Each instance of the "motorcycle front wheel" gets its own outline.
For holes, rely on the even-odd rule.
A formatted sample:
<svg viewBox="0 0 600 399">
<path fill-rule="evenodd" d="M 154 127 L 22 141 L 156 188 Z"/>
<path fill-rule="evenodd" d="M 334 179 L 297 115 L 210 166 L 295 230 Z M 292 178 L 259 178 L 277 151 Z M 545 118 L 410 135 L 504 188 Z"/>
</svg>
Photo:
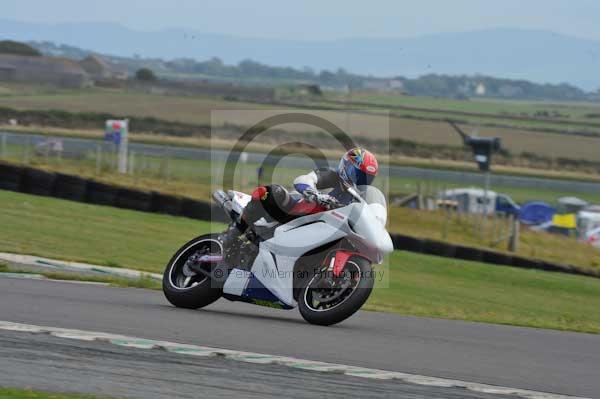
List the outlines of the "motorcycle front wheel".
<svg viewBox="0 0 600 399">
<path fill-rule="evenodd" d="M 170 303 L 177 307 L 191 309 L 195 309 L 207 306 L 219 299 L 222 295 L 222 289 L 216 284 L 212 284 L 211 279 L 204 274 L 195 272 L 186 264 L 191 257 L 201 255 L 210 255 L 219 256 L 223 254 L 223 248 L 218 234 L 208 234 L 196 238 L 188 242 L 180 249 L 175 254 L 168 263 L 163 276 L 163 291 L 165 296 Z M 211 264 L 201 265 L 196 266 L 209 273 L 211 269 Z"/>
<path fill-rule="evenodd" d="M 298 304 L 301 315 L 307 321 L 312 324 L 327 326 L 336 324 L 348 318 L 360 309 L 370 296 L 374 285 L 374 279 L 372 265 L 368 260 L 355 256 L 347 261 L 340 277 L 334 277 L 327 273 L 318 274 L 312 277 L 300 293 Z"/>
</svg>

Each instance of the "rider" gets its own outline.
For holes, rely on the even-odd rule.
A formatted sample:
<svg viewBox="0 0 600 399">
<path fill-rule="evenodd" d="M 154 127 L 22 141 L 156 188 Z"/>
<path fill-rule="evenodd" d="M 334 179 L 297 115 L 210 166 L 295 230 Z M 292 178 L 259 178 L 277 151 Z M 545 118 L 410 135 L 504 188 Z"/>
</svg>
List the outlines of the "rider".
<svg viewBox="0 0 600 399">
<path fill-rule="evenodd" d="M 344 185 L 352 186 L 371 185 L 378 172 L 378 163 L 374 155 L 370 152 L 361 147 L 357 147 L 346 152 L 342 158 L 337 169 L 325 168 L 321 168 L 313 171 L 308 174 L 297 177 L 294 182 L 294 188 L 308 200 L 321 206 L 328 207 L 336 203 L 340 203 L 346 205 L 352 201 L 352 196 L 344 189 Z M 320 190 L 331 189 L 329 193 L 321 193 Z"/>
<path fill-rule="evenodd" d="M 337 169 L 327 168 L 321 168 L 296 178 L 293 183 L 296 190 L 307 203 L 324 208 L 329 208 L 337 204 L 348 205 L 352 200 L 352 196 L 345 190 L 344 186 L 352 186 L 371 185 L 378 172 L 378 162 L 372 153 L 361 147 L 357 147 L 346 152 L 341 159 Z M 243 217 L 243 224 L 251 225 L 261 218 L 268 215 L 276 221 L 283 221 L 290 216 L 290 212 L 294 213 L 295 204 L 296 206 L 301 198 L 291 196 L 285 188 L 278 184 L 257 187 L 252 194 L 252 199 L 246 208 Z M 330 190 L 326 193 L 320 191 L 323 190 Z"/>
</svg>

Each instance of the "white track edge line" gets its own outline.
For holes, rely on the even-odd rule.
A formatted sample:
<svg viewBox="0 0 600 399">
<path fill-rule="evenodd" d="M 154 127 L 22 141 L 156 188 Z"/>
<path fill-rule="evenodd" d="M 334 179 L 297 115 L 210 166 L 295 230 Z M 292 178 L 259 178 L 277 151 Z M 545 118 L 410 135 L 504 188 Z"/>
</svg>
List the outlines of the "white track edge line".
<svg viewBox="0 0 600 399">
<path fill-rule="evenodd" d="M 63 283 L 74 284 L 90 285 L 105 286 L 109 286 L 110 283 L 99 282 L 80 280 L 66 280 L 49 278 L 41 274 L 29 273 L 20 273 L 4 272 L 0 272 L 0 279 L 19 279 L 41 281 L 46 281 Z"/>
<path fill-rule="evenodd" d="M 299 359 L 295 358 L 232 350 L 202 346 L 138 338 L 116 334 L 70 329 L 41 326 L 4 321 L 0 321 L 0 330 L 29 333 L 45 333 L 61 338 L 88 341 L 101 341 L 116 345 L 141 349 L 159 349 L 183 355 L 209 357 L 223 357 L 227 359 L 249 363 L 264 364 L 272 364 L 312 371 L 344 374 L 350 376 L 373 379 L 398 380 L 408 383 L 429 386 L 462 388 L 472 391 L 500 395 L 511 395 L 526 399 L 590 399 L 585 398 L 484 384 L 397 372 Z"/>
<path fill-rule="evenodd" d="M 0 260 L 11 263 L 35 268 L 44 270 L 45 269 L 64 271 L 66 272 L 81 273 L 104 274 L 124 278 L 135 279 L 147 277 L 157 280 L 162 280 L 162 275 L 160 274 L 124 268 L 104 266 L 77 262 L 62 261 L 36 256 L 0 252 Z"/>
</svg>

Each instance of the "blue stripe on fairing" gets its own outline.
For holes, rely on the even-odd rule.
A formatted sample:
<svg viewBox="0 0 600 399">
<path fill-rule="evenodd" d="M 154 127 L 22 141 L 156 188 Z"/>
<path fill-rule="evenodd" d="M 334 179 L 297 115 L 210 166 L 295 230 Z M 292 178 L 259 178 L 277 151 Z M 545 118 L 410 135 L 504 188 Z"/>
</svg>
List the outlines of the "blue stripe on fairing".
<svg viewBox="0 0 600 399">
<path fill-rule="evenodd" d="M 252 299 L 270 302 L 276 303 L 280 304 L 283 308 L 287 309 L 291 309 L 291 307 L 285 304 L 269 290 L 257 279 L 255 275 L 251 273 L 248 283 L 242 294 L 242 298 Z"/>
<path fill-rule="evenodd" d="M 302 193 L 307 189 L 311 187 L 310 185 L 302 183 L 297 183 L 299 184 L 295 184 L 294 187 L 299 193 Z"/>
</svg>

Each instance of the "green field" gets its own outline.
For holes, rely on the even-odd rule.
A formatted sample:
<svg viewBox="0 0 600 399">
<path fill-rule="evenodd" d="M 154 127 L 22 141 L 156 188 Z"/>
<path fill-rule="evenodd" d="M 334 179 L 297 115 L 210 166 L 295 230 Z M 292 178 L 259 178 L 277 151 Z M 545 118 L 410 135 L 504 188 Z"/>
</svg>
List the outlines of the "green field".
<svg viewBox="0 0 600 399">
<path fill-rule="evenodd" d="M 593 115 L 600 113 L 600 104 L 580 102 L 534 101 L 527 101 L 477 98 L 468 100 L 459 100 L 446 98 L 421 97 L 389 94 L 353 93 L 351 96 L 332 96 L 331 99 L 338 102 L 352 102 L 364 104 L 370 104 L 374 107 L 406 107 L 441 112 L 473 113 L 494 116 L 516 116 L 524 118 L 543 119 L 540 115 L 546 112 L 551 116 L 546 118 L 550 124 L 554 120 L 562 120 L 582 122 L 593 124 L 600 123 Z"/>
<path fill-rule="evenodd" d="M 63 394 L 43 392 L 25 389 L 0 388 L 0 399 L 98 399 L 92 396 L 82 395 Z"/>
<path fill-rule="evenodd" d="M 24 110 L 41 110 L 58 109 L 73 112 L 104 112 L 123 116 L 154 117 L 170 121 L 197 124 L 206 124 L 212 121 L 215 126 L 230 124 L 245 126 L 251 125 L 268 116 L 272 116 L 277 110 L 302 106 L 301 110 L 324 117 L 341 127 L 354 137 L 385 140 L 391 137 L 421 143 L 460 146 L 460 139 L 448 124 L 442 120 L 452 115 L 443 110 L 433 112 L 388 110 L 385 106 L 350 107 L 354 110 L 364 108 L 361 112 L 347 112 L 343 105 L 330 105 L 319 103 L 285 104 L 271 105 L 226 101 L 220 98 L 150 94 L 146 92 L 114 90 L 92 88 L 78 91 L 70 90 L 47 91 L 31 89 L 24 91 L 16 90 L 0 95 L 0 106 Z M 482 126 L 478 134 L 498 136 L 502 138 L 506 149 L 516 154 L 526 151 L 553 158 L 587 159 L 593 161 L 600 161 L 600 153 L 596 150 L 600 145 L 600 137 L 586 137 L 569 133 L 582 130 L 600 133 L 600 126 L 575 127 L 550 121 L 489 120 L 484 117 L 457 118 L 475 125 L 490 123 L 498 126 Z M 307 128 L 303 125 L 288 125 L 285 130 L 305 132 Z M 434 99 L 422 98 L 410 101 L 436 104 Z M 404 101 L 404 97 L 398 98 L 391 97 L 390 102 Z M 310 106 L 326 108 L 316 111 L 309 110 Z M 211 111 L 230 111 L 225 113 L 211 115 Z M 581 113 L 594 113 L 586 108 Z M 540 128 L 541 132 L 531 131 Z M 591 124 L 597 123 L 592 119 Z"/>
<path fill-rule="evenodd" d="M 503 267 L 433 257 L 396 251 L 389 260 L 389 266 L 382 269 L 389 286 L 376 289 L 368 304 L 369 309 L 412 315 L 438 317 L 600 333 L 600 279 Z M 209 224 L 187 219 L 144 213 L 0 191 L 0 206 L 3 210 L 0 219 L 0 251 L 32 254 L 59 259 L 84 261 L 105 265 L 128 267 L 146 271 L 161 272 L 173 252 L 187 240 L 211 230 Z"/>
</svg>

